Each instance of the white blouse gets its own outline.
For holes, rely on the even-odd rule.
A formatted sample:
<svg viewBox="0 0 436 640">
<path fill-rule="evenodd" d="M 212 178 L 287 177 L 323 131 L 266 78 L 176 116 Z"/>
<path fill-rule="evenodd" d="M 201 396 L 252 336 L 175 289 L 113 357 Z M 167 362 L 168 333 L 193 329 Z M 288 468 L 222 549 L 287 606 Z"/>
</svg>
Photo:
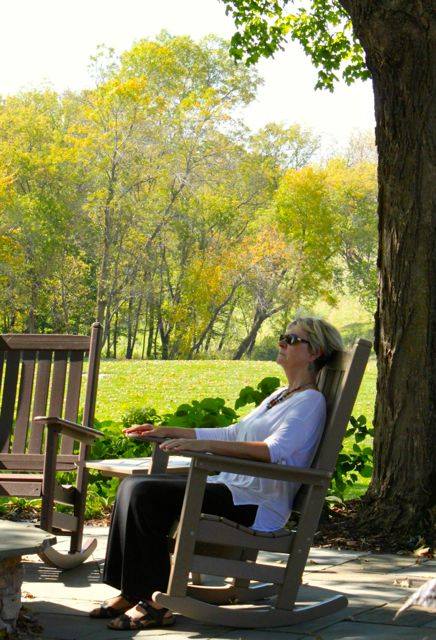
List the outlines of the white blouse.
<svg viewBox="0 0 436 640">
<path fill-rule="evenodd" d="M 324 396 L 318 391 L 311 389 L 296 393 L 267 411 L 266 404 L 281 392 L 283 388 L 272 394 L 249 414 L 239 422 L 225 428 L 195 428 L 196 439 L 247 442 L 264 442 L 268 445 L 271 462 L 304 468 L 310 467 L 323 431 L 326 417 L 326 405 Z M 282 528 L 289 518 L 294 498 L 301 484 L 297 482 L 288 482 L 224 472 L 208 477 L 208 483 L 224 483 L 231 491 L 235 505 L 250 504 L 259 505 L 253 528 L 259 531 L 272 531 Z"/>
</svg>

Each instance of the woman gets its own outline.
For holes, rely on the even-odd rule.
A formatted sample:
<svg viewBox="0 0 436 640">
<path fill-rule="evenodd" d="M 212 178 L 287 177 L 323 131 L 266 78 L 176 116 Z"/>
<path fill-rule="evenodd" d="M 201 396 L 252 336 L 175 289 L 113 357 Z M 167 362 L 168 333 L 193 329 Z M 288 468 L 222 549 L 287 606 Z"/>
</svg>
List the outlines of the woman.
<svg viewBox="0 0 436 640">
<path fill-rule="evenodd" d="M 335 352 L 344 348 L 338 330 L 324 320 L 308 317 L 295 319 L 280 338 L 277 361 L 284 369 L 288 385 L 272 394 L 240 422 L 225 428 L 197 429 L 136 425 L 124 431 L 128 435 L 152 434 L 171 438 L 160 445 L 163 450 L 175 453 L 179 450 L 198 451 L 308 468 L 316 451 L 324 427 L 326 412 L 325 399 L 316 386 L 317 373 Z M 90 612 L 91 617 L 115 618 L 108 626 L 113 629 L 140 629 L 173 624 L 174 618 L 171 612 L 151 600 L 154 591 L 166 591 L 170 569 L 168 537 L 182 507 L 186 478 L 163 475 L 125 478 L 119 488 L 110 529 L 103 582 L 121 590 L 120 594 Z M 282 528 L 288 520 L 299 484 L 227 473 L 208 477 L 203 505 L 203 512 L 225 517 L 260 531 L 272 531 Z"/>
</svg>

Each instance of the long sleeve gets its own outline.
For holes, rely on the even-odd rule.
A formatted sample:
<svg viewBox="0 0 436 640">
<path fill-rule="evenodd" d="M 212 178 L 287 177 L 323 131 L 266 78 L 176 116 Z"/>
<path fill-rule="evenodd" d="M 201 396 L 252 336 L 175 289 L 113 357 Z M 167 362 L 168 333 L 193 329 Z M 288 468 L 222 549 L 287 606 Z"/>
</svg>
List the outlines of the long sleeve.
<svg viewBox="0 0 436 640">
<path fill-rule="evenodd" d="M 311 401 L 310 410 L 306 405 L 302 407 L 298 406 L 290 410 L 277 427 L 264 441 L 268 446 L 271 459 L 273 463 L 297 466 L 301 464 L 302 459 L 306 460 L 315 451 L 321 435 L 325 417 L 325 406 L 323 400 L 320 396 L 318 402 Z"/>
<path fill-rule="evenodd" d="M 239 424 L 241 423 L 236 423 L 227 427 L 209 428 L 196 428 L 195 431 L 196 439 L 201 440 L 209 440 L 232 441 L 238 441 Z"/>
</svg>

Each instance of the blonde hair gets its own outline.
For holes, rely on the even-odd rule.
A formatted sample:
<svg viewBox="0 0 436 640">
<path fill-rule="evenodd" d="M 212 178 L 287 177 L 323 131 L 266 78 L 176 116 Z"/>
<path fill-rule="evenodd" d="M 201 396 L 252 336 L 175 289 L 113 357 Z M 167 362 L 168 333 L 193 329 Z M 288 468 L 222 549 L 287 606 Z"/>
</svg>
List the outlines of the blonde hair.
<svg viewBox="0 0 436 640">
<path fill-rule="evenodd" d="M 333 356 L 336 352 L 344 350 L 342 338 L 338 330 L 331 324 L 323 319 L 314 317 L 297 317 L 291 322 L 289 326 L 298 326 L 307 334 L 307 338 L 310 344 L 310 348 L 314 351 L 321 350 L 322 355 L 313 362 L 318 372 Z"/>
</svg>

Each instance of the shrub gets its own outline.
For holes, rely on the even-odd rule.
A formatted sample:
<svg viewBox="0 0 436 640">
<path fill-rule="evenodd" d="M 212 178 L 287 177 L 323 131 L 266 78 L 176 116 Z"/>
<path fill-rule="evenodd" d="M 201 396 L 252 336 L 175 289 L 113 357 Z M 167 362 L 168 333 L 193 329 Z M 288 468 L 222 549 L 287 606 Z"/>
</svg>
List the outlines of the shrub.
<svg viewBox="0 0 436 640">
<path fill-rule="evenodd" d="M 200 428 L 203 427 L 225 427 L 235 422 L 238 418 L 238 414 L 231 408 L 225 405 L 225 401 L 221 398 L 206 398 L 200 401 L 193 400 L 190 404 L 186 403 L 179 406 L 173 414 L 165 414 L 161 424 L 182 427 Z"/>
<path fill-rule="evenodd" d="M 237 399 L 235 402 L 235 410 L 248 404 L 254 403 L 256 407 L 276 389 L 280 386 L 280 380 L 276 377 L 264 377 L 259 383 L 255 389 L 250 386 L 246 386 L 241 390 Z"/>
<path fill-rule="evenodd" d="M 157 413 L 155 409 L 151 407 L 144 407 L 140 408 L 135 408 L 131 409 L 121 417 L 122 428 L 127 428 L 135 424 L 143 424 L 147 423 L 152 424 L 157 424 L 161 423 L 162 419 Z"/>
<path fill-rule="evenodd" d="M 352 452 L 345 452 L 343 445 L 339 454 L 337 463 L 328 494 L 327 500 L 331 502 L 339 501 L 343 502 L 346 489 L 359 481 L 359 475 L 363 477 L 369 477 L 372 475 L 373 463 L 373 451 L 372 447 L 363 445 L 367 436 L 373 436 L 373 429 L 368 427 L 366 417 L 362 415 L 357 418 L 351 417 L 349 426 L 345 435 L 346 438 L 353 438 Z M 349 439 L 347 445 L 347 449 L 350 444 Z"/>
</svg>

